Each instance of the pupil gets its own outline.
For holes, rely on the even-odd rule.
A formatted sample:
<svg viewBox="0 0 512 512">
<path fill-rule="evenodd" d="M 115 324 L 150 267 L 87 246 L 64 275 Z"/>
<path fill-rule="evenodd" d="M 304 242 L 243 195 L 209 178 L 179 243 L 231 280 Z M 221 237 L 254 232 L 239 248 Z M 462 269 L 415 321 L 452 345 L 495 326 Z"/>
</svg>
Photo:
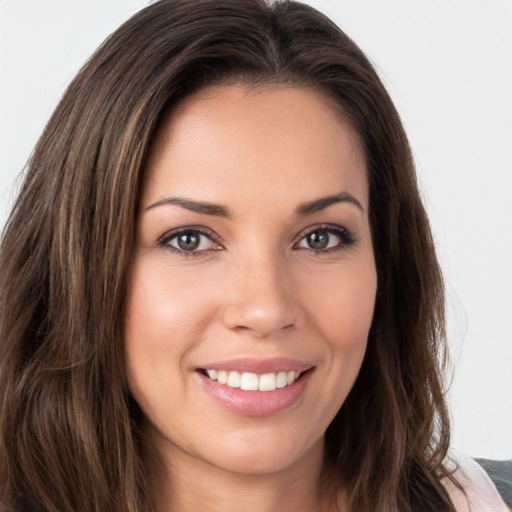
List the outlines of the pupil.
<svg viewBox="0 0 512 512">
<path fill-rule="evenodd" d="M 308 242 L 309 246 L 313 249 L 322 249 L 327 247 L 329 240 L 329 234 L 325 231 L 319 231 L 308 234 Z"/>
<path fill-rule="evenodd" d="M 197 249 L 200 243 L 200 236 L 192 232 L 188 232 L 190 233 L 185 233 L 178 236 L 177 242 L 180 249 L 187 251 L 191 251 Z"/>
</svg>

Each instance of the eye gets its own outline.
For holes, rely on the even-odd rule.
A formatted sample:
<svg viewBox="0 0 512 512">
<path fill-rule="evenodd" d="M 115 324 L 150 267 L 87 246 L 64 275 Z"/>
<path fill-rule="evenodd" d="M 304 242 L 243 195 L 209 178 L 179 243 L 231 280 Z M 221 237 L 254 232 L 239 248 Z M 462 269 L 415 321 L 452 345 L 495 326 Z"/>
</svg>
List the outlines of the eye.
<svg viewBox="0 0 512 512">
<path fill-rule="evenodd" d="M 175 252 L 185 255 L 190 255 L 196 253 L 200 253 L 211 250 L 218 250 L 222 248 L 221 246 L 213 241 L 210 233 L 206 233 L 199 229 L 195 228 L 187 228 L 165 234 L 157 243 L 162 247 L 166 247 Z"/>
<path fill-rule="evenodd" d="M 295 247 L 297 248 L 311 250 L 317 252 L 328 252 L 338 250 L 343 250 L 354 244 L 356 240 L 353 234 L 340 226 L 321 226 L 311 229 L 302 235 Z"/>
</svg>

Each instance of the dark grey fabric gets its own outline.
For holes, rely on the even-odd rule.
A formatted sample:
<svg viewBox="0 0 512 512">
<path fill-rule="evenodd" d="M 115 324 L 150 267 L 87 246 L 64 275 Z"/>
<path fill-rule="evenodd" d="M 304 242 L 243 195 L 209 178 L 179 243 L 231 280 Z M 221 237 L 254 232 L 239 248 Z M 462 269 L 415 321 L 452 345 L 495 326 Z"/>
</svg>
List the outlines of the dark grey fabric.
<svg viewBox="0 0 512 512">
<path fill-rule="evenodd" d="M 499 461 L 487 459 L 481 459 L 477 458 L 476 460 L 483 468 L 487 473 L 495 485 L 500 495 L 511 511 L 512 509 L 512 460 Z"/>
</svg>

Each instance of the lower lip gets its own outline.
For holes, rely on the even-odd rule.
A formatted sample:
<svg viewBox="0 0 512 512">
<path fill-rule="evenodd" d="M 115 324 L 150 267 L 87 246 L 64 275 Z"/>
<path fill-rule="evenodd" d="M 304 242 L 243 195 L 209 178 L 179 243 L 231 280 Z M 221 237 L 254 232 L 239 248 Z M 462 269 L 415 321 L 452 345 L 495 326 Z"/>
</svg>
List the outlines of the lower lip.
<svg viewBox="0 0 512 512">
<path fill-rule="evenodd" d="M 312 369 L 304 373 L 295 381 L 291 385 L 272 391 L 260 392 L 262 391 L 248 391 L 230 387 L 212 380 L 205 375 L 199 372 L 197 373 L 207 391 L 220 405 L 229 410 L 238 414 L 248 416 L 269 416 L 277 414 L 291 407 L 297 403 L 304 394 L 308 381 L 312 373 Z"/>
</svg>

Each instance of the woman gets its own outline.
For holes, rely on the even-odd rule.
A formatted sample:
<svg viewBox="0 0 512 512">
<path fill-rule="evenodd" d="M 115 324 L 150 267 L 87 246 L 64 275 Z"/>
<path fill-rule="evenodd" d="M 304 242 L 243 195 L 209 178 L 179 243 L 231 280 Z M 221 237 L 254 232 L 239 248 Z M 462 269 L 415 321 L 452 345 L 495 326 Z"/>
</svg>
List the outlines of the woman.
<svg viewBox="0 0 512 512">
<path fill-rule="evenodd" d="M 409 147 L 395 109 L 371 66 L 354 43 L 321 14 L 301 4 L 240 0 L 162 1 L 139 12 L 107 40 L 73 81 L 39 141 L 3 238 L 1 253 L 1 467 L 2 503 L 6 510 L 112 511 L 173 510 L 334 510 L 351 511 L 466 510 L 475 486 L 446 462 L 449 428 L 438 361 L 443 357 L 444 319 L 442 280 L 416 184 Z"/>
</svg>

